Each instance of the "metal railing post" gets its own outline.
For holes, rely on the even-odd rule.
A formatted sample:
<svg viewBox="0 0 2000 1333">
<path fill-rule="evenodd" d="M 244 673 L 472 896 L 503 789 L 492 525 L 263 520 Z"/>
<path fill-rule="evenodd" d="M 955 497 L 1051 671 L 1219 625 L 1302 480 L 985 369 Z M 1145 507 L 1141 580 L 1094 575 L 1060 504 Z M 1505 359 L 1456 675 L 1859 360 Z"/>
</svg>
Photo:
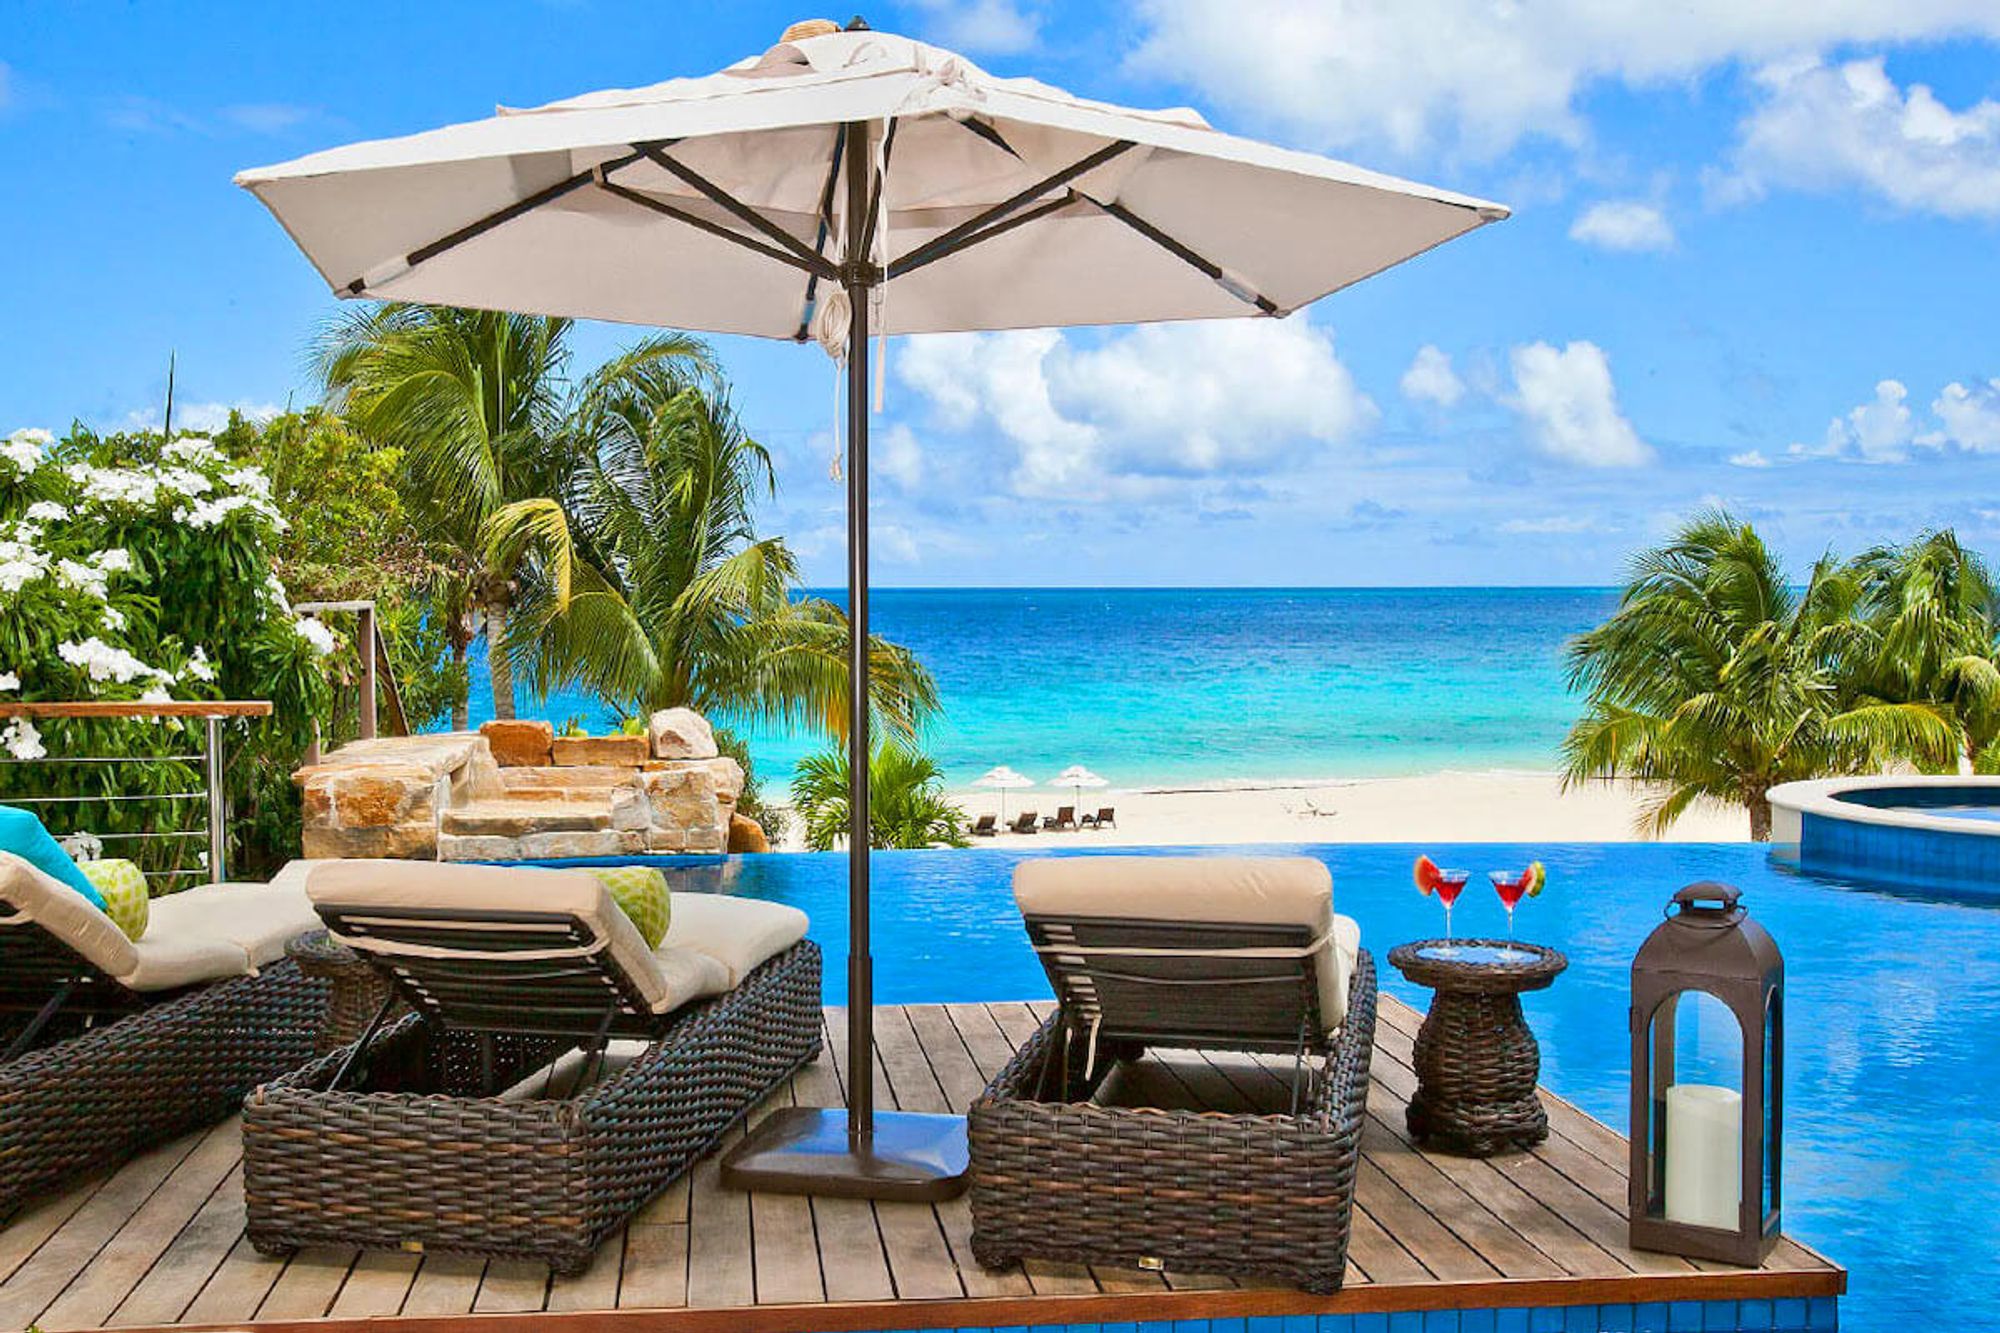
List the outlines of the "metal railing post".
<svg viewBox="0 0 2000 1333">
<path fill-rule="evenodd" d="M 206 744 L 206 788 L 208 815 L 208 874 L 211 882 L 222 883 L 227 880 L 225 863 L 227 826 L 226 803 L 223 778 L 224 718 L 210 715 L 205 720 Z"/>
<path fill-rule="evenodd" d="M 374 739 L 377 734 L 377 672 L 376 615 L 374 602 L 363 602 L 357 612 L 357 637 L 360 649 L 361 671 L 358 725 L 360 739 Z"/>
</svg>

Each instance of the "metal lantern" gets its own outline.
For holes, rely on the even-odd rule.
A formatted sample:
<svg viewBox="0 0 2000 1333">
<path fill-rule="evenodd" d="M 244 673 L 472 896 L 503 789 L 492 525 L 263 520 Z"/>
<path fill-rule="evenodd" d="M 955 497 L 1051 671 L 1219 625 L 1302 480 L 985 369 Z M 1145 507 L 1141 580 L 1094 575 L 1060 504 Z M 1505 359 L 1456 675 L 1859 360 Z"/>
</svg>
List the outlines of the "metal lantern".
<svg viewBox="0 0 2000 1333">
<path fill-rule="evenodd" d="M 1736 888 L 1707 881 L 1682 888 L 1633 961 L 1631 1020 L 1630 1242 L 1633 1247 L 1752 1266 L 1761 1262 L 1778 1239 L 1781 1178 L 1783 1022 L 1783 960 L 1774 940 L 1741 908 Z"/>
</svg>

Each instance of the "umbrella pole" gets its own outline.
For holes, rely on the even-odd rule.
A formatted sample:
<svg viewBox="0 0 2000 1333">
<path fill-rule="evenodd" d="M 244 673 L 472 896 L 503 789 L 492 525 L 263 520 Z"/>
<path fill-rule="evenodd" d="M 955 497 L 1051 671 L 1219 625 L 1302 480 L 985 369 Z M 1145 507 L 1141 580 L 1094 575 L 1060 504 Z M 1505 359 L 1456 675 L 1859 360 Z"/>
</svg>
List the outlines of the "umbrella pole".
<svg viewBox="0 0 2000 1333">
<path fill-rule="evenodd" d="M 785 1108 L 770 1114 L 721 1164 L 721 1183 L 737 1189 L 932 1203 L 955 1197 L 964 1191 L 969 1160 L 963 1116 L 875 1111 L 870 928 L 869 649 L 868 379 L 869 291 L 882 277 L 868 255 L 872 229 L 872 162 L 866 122 L 849 122 L 844 129 L 847 241 L 841 277 L 851 308 L 847 353 L 847 458 L 849 643 L 849 908 L 847 1109 Z"/>
</svg>

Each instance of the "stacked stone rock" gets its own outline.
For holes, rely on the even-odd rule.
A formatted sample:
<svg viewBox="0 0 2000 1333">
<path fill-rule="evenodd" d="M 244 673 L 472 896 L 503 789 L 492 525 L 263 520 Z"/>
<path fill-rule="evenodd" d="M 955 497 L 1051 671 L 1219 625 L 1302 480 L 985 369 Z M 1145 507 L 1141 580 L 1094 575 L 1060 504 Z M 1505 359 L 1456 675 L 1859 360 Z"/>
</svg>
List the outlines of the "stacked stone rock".
<svg viewBox="0 0 2000 1333">
<path fill-rule="evenodd" d="M 645 735 L 558 737 L 546 721 L 494 721 L 473 732 L 375 740 L 345 745 L 294 776 L 304 793 L 304 853 L 310 857 L 384 857 L 451 860 L 528 860 L 670 852 L 768 850 L 760 827 L 734 812 L 745 775 L 736 760 L 718 753 L 711 726 L 699 714 L 685 708 L 655 712 Z"/>
</svg>

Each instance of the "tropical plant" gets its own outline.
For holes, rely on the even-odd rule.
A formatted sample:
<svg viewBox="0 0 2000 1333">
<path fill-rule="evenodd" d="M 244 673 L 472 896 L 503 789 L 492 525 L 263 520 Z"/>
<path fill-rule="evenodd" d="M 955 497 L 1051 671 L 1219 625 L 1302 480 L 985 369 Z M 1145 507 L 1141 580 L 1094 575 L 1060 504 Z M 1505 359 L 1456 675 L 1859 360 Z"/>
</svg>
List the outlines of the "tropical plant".
<svg viewBox="0 0 2000 1333">
<path fill-rule="evenodd" d="M 1907 544 L 1878 546 L 1857 557 L 1853 570 L 1861 585 L 1860 613 L 1874 637 L 1872 656 L 1863 666 L 1863 686 L 1870 695 L 1887 700 L 1927 704 L 1952 718 L 1964 741 L 1954 766 L 1969 771 L 1995 760 L 1994 742 L 2000 735 L 2000 669 L 1995 660 L 1996 592 L 1993 576 L 1982 559 L 1962 545 L 1949 529 L 1923 533 Z"/>
<path fill-rule="evenodd" d="M 1957 747 L 1960 732 L 1950 717 L 1929 703 L 1885 701 L 1868 696 L 1857 686 L 1874 657 L 1875 637 L 1855 616 L 1862 599 L 1862 578 L 1829 557 L 1816 563 L 1802 591 L 1792 588 L 1780 564 L 1751 527 L 1718 510 L 1691 519 L 1672 541 L 1637 555 L 1617 612 L 1604 624 L 1572 640 L 1567 651 L 1570 684 L 1586 693 L 1586 711 L 1564 740 L 1565 786 L 1598 777 L 1632 777 L 1652 785 L 1640 828 L 1658 836 L 1698 801 L 1739 804 L 1748 812 L 1752 838 L 1768 840 L 1771 829 L 1770 787 L 1786 781 L 1857 771 L 1897 759 L 1934 762 Z"/>
<path fill-rule="evenodd" d="M 870 801 L 870 845 L 877 849 L 967 845 L 963 811 L 944 794 L 942 772 L 930 755 L 891 740 L 876 746 L 869 765 Z M 795 808 L 804 824 L 806 846 L 814 850 L 831 850 L 847 838 L 849 824 L 848 784 L 851 766 L 844 746 L 806 756 L 798 765 L 791 787 Z"/>
<path fill-rule="evenodd" d="M 799 595 L 799 565 L 783 540 L 757 536 L 754 506 L 775 492 L 768 451 L 746 435 L 724 396 L 687 361 L 628 355 L 606 366 L 583 383 L 572 428 L 576 469 L 564 492 L 574 556 L 557 570 L 543 554 L 525 565 L 514 645 L 538 691 L 578 680 L 628 716 L 683 705 L 710 715 L 803 724 L 844 739 L 848 700 L 848 620 L 840 608 L 825 600 Z M 934 682 L 908 650 L 875 636 L 870 642 L 871 706 L 886 735 L 909 742 L 937 702 Z"/>
<path fill-rule="evenodd" d="M 495 717 L 514 717 L 513 673 L 507 628 L 519 591 L 518 576 L 532 552 L 542 555 L 547 589 L 559 607 L 569 597 L 570 517 L 560 498 L 574 467 L 569 432 L 567 319 L 390 303 L 342 318 L 321 334 L 316 355 L 328 402 L 374 442 L 401 452 L 403 499 L 423 539 L 443 555 L 435 602 L 448 634 L 454 662 L 463 663 L 476 628 L 485 629 Z M 676 364 L 682 371 L 707 369 L 705 346 L 678 334 L 649 339 L 620 358 L 619 365 Z"/>
</svg>

